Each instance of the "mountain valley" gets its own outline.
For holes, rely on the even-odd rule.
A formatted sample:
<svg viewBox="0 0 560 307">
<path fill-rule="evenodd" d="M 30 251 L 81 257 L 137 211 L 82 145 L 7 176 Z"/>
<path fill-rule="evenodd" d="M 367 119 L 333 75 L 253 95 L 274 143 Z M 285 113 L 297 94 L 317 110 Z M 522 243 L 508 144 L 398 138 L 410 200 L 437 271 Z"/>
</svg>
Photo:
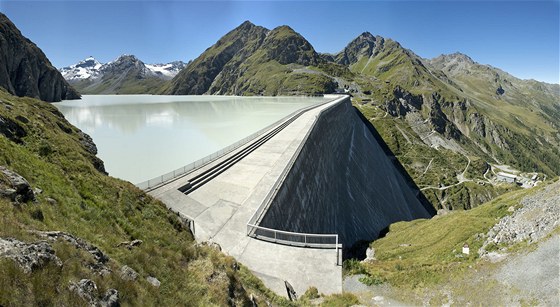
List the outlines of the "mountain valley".
<svg viewBox="0 0 560 307">
<path fill-rule="evenodd" d="M 287 25 L 270 30 L 247 21 L 229 32 L 189 63 L 146 64 L 132 55 L 123 55 L 104 65 L 92 57 L 57 70 L 35 44 L 28 40 L 4 14 L 0 15 L 0 210 L 0 305 L 79 305 L 104 306 L 137 305 L 248 306 L 349 306 L 359 304 L 383 305 L 383 295 L 399 304 L 557 304 L 557 292 L 543 286 L 538 297 L 519 283 L 530 260 L 551 271 L 550 256 L 559 235 L 560 115 L 560 85 L 516 78 L 501 69 L 478 63 L 462 52 L 424 59 L 392 39 L 363 32 L 335 55 L 320 53 L 301 35 Z M 351 110 L 373 125 L 375 138 L 385 142 L 379 145 L 399 164 L 438 213 L 434 218 L 390 224 L 375 242 L 363 242 L 370 254 L 366 260 L 349 259 L 343 264 L 346 282 L 344 293 L 325 296 L 312 287 L 293 302 L 269 290 L 248 268 L 223 252 L 213 241 L 197 243 L 189 221 L 129 182 L 108 176 L 91 137 L 69 123 L 51 102 L 80 98 L 80 94 L 138 94 L 274 96 L 321 95 L 334 92 L 353 96 Z M 547 282 L 557 283 L 559 277 L 546 274 Z M 505 275 L 513 284 L 500 283 L 496 280 Z M 532 276 L 526 283 L 535 288 L 539 285 Z"/>
</svg>

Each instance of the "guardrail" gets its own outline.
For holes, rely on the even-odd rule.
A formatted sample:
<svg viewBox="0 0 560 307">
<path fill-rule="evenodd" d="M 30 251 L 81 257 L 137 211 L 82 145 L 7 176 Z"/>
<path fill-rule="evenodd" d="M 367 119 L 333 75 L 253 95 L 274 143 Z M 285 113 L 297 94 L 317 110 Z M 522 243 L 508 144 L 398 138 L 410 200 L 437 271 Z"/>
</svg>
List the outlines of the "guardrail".
<svg viewBox="0 0 560 307">
<path fill-rule="evenodd" d="M 336 264 L 340 265 L 339 251 L 342 247 L 338 240 L 338 234 L 321 234 L 301 233 L 278 230 L 264 227 L 258 225 L 261 221 L 266 211 L 267 211 L 285 179 L 288 175 L 314 128 L 317 121 L 322 115 L 347 99 L 348 97 L 339 98 L 340 101 L 320 111 L 314 120 L 312 127 L 307 133 L 284 169 L 265 198 L 262 203 L 252 216 L 247 223 L 247 235 L 259 239 L 276 243 L 294 246 L 304 247 L 327 248 L 332 248 L 336 249 L 336 256 L 337 254 Z"/>
<path fill-rule="evenodd" d="M 218 151 L 189 164 L 162 175 L 146 181 L 136 184 L 137 187 L 143 190 L 148 191 L 159 186 L 181 177 L 228 154 L 233 151 L 248 143 L 252 140 L 265 133 L 265 132 L 297 115 L 319 106 L 333 101 L 334 99 L 331 100 L 319 102 L 295 111 L 286 116 L 281 119 L 238 141 Z M 328 99 L 330 95 L 324 95 Z"/>
<path fill-rule="evenodd" d="M 336 264 L 340 266 L 340 259 L 339 252 L 342 248 L 342 244 L 339 244 L 339 240 L 338 234 L 315 234 L 284 231 L 258 226 L 247 224 L 247 232 L 250 237 L 279 244 L 302 247 L 322 248 L 329 249 L 336 248 Z"/>
</svg>

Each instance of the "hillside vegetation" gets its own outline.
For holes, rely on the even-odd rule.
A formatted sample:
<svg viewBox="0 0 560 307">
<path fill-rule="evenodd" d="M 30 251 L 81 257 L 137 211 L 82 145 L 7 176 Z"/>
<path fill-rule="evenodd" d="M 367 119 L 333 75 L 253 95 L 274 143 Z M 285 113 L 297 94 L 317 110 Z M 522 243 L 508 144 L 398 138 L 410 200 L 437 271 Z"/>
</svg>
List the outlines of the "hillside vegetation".
<svg viewBox="0 0 560 307">
<path fill-rule="evenodd" d="M 88 301 L 70 286 L 85 278 L 94 281 L 97 289 L 93 299 L 100 300 L 109 289 L 117 290 L 119 303 L 126 305 L 249 305 L 251 294 L 260 302 L 269 301 L 286 302 L 271 293 L 244 266 L 210 246 L 196 244 L 190 232 L 176 215 L 167 210 L 163 204 L 153 199 L 129 183 L 107 176 L 101 172 L 102 164 L 93 154 L 92 145 L 85 135 L 66 121 L 53 105 L 30 98 L 15 98 L 0 88 L 0 166 L 25 178 L 33 190 L 33 198 L 24 195 L 14 196 L 10 184 L 10 177 L 0 172 L 0 242 L 0 304 L 4 306 L 39 305 L 81 305 Z M 16 257 L 18 250 L 10 250 L 5 246 L 10 238 L 29 244 L 47 242 L 46 255 L 30 265 L 29 273 L 22 269 L 25 259 Z M 156 278 L 162 285 L 156 287 L 147 281 L 148 276 Z M 122 242 L 130 242 L 141 239 L 141 244 L 118 246 Z M 132 275 L 125 266 L 138 273 L 136 278 L 126 277 Z M 44 232 L 59 231 L 64 233 L 57 236 Z M 75 244 L 84 240 L 86 244 Z"/>
<path fill-rule="evenodd" d="M 391 225 L 386 236 L 372 243 L 375 259 L 359 262 L 352 260 L 345 263 L 347 272 L 351 274 L 365 274 L 359 280 L 373 287 L 373 291 L 383 292 L 395 299 L 415 304 L 444 304 L 450 302 L 498 305 L 523 303 L 553 305 L 558 301 L 558 288 L 553 285 L 541 288 L 551 288 L 552 293 L 536 294 L 540 290 L 535 290 L 531 275 L 523 271 L 529 268 L 509 268 L 522 257 L 544 257 L 532 255 L 540 245 L 552 245 L 552 257 L 558 257 L 560 228 L 558 223 L 560 199 L 558 195 L 560 180 L 550 184 L 527 190 L 521 190 L 508 193 L 469 211 L 459 211 L 430 219 L 396 223 Z M 549 274 L 536 283 L 558 283 L 558 274 Z M 532 263 L 532 270 L 554 270 L 554 267 Z M 502 277 L 504 268 L 508 268 L 511 277 Z M 463 247 L 467 243 L 469 248 L 469 254 L 463 254 Z"/>
</svg>

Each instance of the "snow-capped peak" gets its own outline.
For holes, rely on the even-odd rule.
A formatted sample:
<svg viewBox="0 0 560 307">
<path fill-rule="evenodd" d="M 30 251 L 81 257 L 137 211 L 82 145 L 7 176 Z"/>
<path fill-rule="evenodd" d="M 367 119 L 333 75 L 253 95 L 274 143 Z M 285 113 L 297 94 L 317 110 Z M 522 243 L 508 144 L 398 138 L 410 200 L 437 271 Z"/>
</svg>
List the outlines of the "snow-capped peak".
<svg viewBox="0 0 560 307">
<path fill-rule="evenodd" d="M 180 71 L 185 67 L 185 63 L 181 61 L 175 61 L 170 63 L 164 64 L 145 64 L 146 68 L 147 68 L 155 74 L 160 76 L 165 79 L 170 79 L 174 77 Z"/>
<path fill-rule="evenodd" d="M 82 79 L 95 78 L 99 75 L 99 71 L 102 66 L 103 65 L 91 56 L 73 65 L 59 69 L 61 73 L 66 80 L 77 80 Z"/>
<path fill-rule="evenodd" d="M 145 64 L 133 55 L 123 54 L 113 61 L 103 64 L 99 62 L 93 57 L 91 56 L 73 65 L 59 69 L 64 78 L 69 81 L 76 81 L 88 79 L 94 80 L 102 77 L 107 73 L 118 73 L 118 70 L 126 70 L 125 68 L 131 63 L 145 71 L 145 74 L 167 80 L 172 78 L 187 65 L 181 61 L 176 61 L 165 64 Z"/>
</svg>

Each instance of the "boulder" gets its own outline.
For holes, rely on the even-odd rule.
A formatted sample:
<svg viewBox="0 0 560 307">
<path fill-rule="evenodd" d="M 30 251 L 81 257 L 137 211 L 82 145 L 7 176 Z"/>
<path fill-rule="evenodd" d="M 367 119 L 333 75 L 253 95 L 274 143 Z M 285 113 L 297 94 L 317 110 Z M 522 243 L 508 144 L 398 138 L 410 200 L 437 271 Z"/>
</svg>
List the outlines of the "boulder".
<svg viewBox="0 0 560 307">
<path fill-rule="evenodd" d="M 94 260 L 95 261 L 88 266 L 91 270 L 100 275 L 106 275 L 112 271 L 105 265 L 109 261 L 109 257 L 105 254 L 97 247 L 91 244 L 80 238 L 65 232 L 57 231 L 49 231 L 41 232 L 37 231 L 36 234 L 45 238 L 51 241 L 63 240 L 69 243 L 75 247 L 75 248 L 84 250 L 91 254 Z"/>
<path fill-rule="evenodd" d="M 118 244 L 117 247 L 123 247 L 123 246 L 130 250 L 131 249 L 135 247 L 139 246 L 144 242 L 141 240 L 135 239 L 137 240 L 129 241 L 125 241 Z"/>
<path fill-rule="evenodd" d="M 97 306 L 98 298 L 97 300 L 98 291 L 97 287 L 94 281 L 87 279 L 83 279 L 78 282 L 72 282 L 69 287 L 69 290 L 74 292 L 80 297 L 86 301 L 90 306 Z"/>
<path fill-rule="evenodd" d="M 31 200 L 35 200 L 35 194 L 29 183 L 25 178 L 3 166 L 0 166 L 0 174 L 4 180 L 5 184 L 3 184 L 3 181 L 0 181 L 0 195 L 4 195 L 6 197 L 10 197 L 11 201 L 22 202 L 27 202 Z"/>
<path fill-rule="evenodd" d="M 147 281 L 155 287 L 159 287 L 161 284 L 161 283 L 157 278 L 150 276 L 146 278 Z"/>
<path fill-rule="evenodd" d="M 135 281 L 138 277 L 139 274 L 134 270 L 128 266 L 126 265 L 125 265 L 121 268 L 120 272 L 120 276 L 123 280 L 128 281 Z"/>
<path fill-rule="evenodd" d="M 119 298 L 119 294 L 117 290 L 115 289 L 108 289 L 103 297 L 99 302 L 100 307 L 116 307 L 120 306 Z"/>
<path fill-rule="evenodd" d="M 103 307 L 116 307 L 120 306 L 118 290 L 114 289 L 108 289 L 100 300 L 98 296 L 98 289 L 94 281 L 87 279 L 83 279 L 78 282 L 72 282 L 69 287 L 70 291 L 74 292 L 88 303 L 89 306 L 96 307 L 100 306 Z"/>
</svg>

